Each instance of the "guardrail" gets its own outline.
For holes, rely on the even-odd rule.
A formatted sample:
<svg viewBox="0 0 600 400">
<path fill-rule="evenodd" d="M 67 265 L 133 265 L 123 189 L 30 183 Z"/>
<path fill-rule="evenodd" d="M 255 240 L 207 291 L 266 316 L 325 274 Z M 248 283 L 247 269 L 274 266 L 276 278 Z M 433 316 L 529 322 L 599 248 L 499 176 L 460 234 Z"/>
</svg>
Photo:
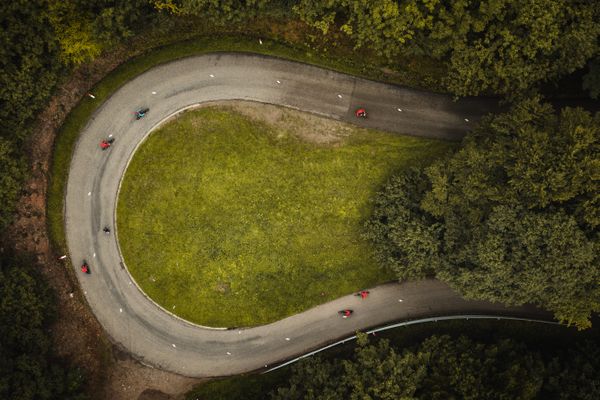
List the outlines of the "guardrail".
<svg viewBox="0 0 600 400">
<path fill-rule="evenodd" d="M 380 327 L 365 331 L 366 334 L 370 334 L 387 330 L 400 327 L 426 323 L 442 321 L 463 319 L 467 320 L 472 319 L 486 319 L 507 320 L 531 322 L 549 324 L 560 325 L 560 323 L 553 321 L 534 319 L 515 317 L 508 317 L 493 315 L 463 315 L 447 316 L 433 317 L 402 322 Z M 356 335 L 351 336 L 300 356 L 274 367 L 262 372 L 264 374 L 271 372 L 289 365 L 323 351 L 341 344 L 344 344 L 349 341 L 356 339 Z"/>
</svg>

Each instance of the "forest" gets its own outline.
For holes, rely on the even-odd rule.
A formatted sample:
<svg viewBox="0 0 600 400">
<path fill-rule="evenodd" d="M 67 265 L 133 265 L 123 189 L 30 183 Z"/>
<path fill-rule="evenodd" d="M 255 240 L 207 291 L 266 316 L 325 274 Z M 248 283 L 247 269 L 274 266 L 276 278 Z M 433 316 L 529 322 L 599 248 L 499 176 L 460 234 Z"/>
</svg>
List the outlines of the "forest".
<svg viewBox="0 0 600 400">
<path fill-rule="evenodd" d="M 261 20 L 276 21 L 295 30 L 290 45 L 326 52 L 345 47 L 359 57 L 370 56 L 378 69 L 400 70 L 409 59 L 415 70 L 433 71 L 424 80 L 429 87 L 456 97 L 487 96 L 499 98 L 506 110 L 487 117 L 467 135 L 455 152 L 427 167 L 394 176 L 375 198 L 375 212 L 365 224 L 365 236 L 375 244 L 380 265 L 395 272 L 399 280 L 434 277 L 447 283 L 466 298 L 501 302 L 508 305 L 534 304 L 552 312 L 558 321 L 584 330 L 592 326 L 592 316 L 600 310 L 600 112 L 563 104 L 572 99 L 589 105 L 600 96 L 600 2 L 580 0 L 374 0 L 367 2 L 355 0 L 194 0 L 14 0 L 0 3 L 0 304 L 0 399 L 86 399 L 83 369 L 53 354 L 48 327 L 54 319 L 53 291 L 36 270 L 37 258 L 17 250 L 10 228 L 33 162 L 30 139 L 49 100 L 72 72 L 153 29 L 166 29 L 178 24 L 206 24 L 216 32 L 241 31 L 251 36 Z M 288 385 L 271 394 L 276 399 L 397 398 L 565 398 L 594 399 L 599 397 L 597 342 L 550 356 L 527 349 L 525 344 L 509 340 L 480 344 L 467 337 L 434 336 L 407 350 L 396 350 L 384 341 L 374 345 L 362 340 L 352 360 L 330 362 L 317 359 L 298 365 Z M 514 384 L 500 388 L 498 376 Z"/>
</svg>

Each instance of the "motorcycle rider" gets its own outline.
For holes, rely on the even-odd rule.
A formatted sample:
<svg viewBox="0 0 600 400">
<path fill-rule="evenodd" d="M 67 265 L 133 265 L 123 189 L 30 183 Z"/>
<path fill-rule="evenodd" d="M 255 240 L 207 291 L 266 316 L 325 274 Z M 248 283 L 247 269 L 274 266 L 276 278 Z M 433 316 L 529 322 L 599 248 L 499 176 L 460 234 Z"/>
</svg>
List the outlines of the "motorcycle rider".
<svg viewBox="0 0 600 400">
<path fill-rule="evenodd" d="M 366 115 L 366 110 L 364 108 L 360 108 L 355 111 L 355 116 L 361 118 L 366 118 L 367 114 Z"/>
</svg>

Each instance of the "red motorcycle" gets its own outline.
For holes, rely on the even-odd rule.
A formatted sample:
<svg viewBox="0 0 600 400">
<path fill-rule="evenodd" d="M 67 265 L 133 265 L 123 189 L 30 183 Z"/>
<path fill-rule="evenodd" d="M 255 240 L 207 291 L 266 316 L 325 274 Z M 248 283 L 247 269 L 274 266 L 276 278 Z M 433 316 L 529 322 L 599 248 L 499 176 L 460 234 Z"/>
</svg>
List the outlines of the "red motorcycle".
<svg viewBox="0 0 600 400">
<path fill-rule="evenodd" d="M 340 315 L 345 319 L 349 317 L 353 314 L 353 310 L 349 309 L 345 309 L 345 310 L 338 311 L 339 316 Z"/>
<path fill-rule="evenodd" d="M 102 150 L 105 150 L 109 148 L 112 144 L 114 142 L 114 138 L 108 138 L 110 139 L 105 139 L 100 142 L 100 146 Z"/>
<path fill-rule="evenodd" d="M 365 109 L 364 108 L 360 108 L 355 111 L 355 116 L 359 118 L 365 118 L 367 117 L 367 113 Z"/>
<path fill-rule="evenodd" d="M 81 266 L 81 271 L 86 274 L 90 274 L 91 272 L 89 265 L 86 260 L 84 260 Z"/>
</svg>

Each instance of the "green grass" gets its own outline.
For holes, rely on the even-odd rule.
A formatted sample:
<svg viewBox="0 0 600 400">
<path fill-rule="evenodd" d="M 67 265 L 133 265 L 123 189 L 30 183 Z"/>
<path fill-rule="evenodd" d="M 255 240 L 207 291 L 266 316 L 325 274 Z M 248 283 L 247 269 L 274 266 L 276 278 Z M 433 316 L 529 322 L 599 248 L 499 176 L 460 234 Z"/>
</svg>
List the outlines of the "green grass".
<svg viewBox="0 0 600 400">
<path fill-rule="evenodd" d="M 354 128 L 341 144 L 330 146 L 313 144 L 232 111 L 209 108 L 189 112 L 156 132 L 140 147 L 126 173 L 119 199 L 117 224 L 121 248 L 128 268 L 146 293 L 165 308 L 190 321 L 209 326 L 247 326 L 271 322 L 359 289 L 393 279 L 393 275 L 378 268 L 372 256 L 370 246 L 361 236 L 363 222 L 371 213 L 370 199 L 395 170 L 427 161 L 447 151 L 451 145 L 446 142 L 413 138 Z"/>
<path fill-rule="evenodd" d="M 167 62 L 186 57 L 216 52 L 244 52 L 268 55 L 311 64 L 354 75 L 400 84 L 418 85 L 411 73 L 405 71 L 401 74 L 386 74 L 376 65 L 370 64 L 362 54 L 350 51 L 346 52 L 326 54 L 315 51 L 299 44 L 295 46 L 268 39 L 263 36 L 262 46 L 255 37 L 248 36 L 212 34 L 187 41 L 169 44 L 132 59 L 116 68 L 91 90 L 97 98 L 93 100 L 86 97 L 71 112 L 57 135 L 51 169 L 51 178 L 48 191 L 47 214 L 50 237 L 54 245 L 62 252 L 67 251 L 63 220 L 64 196 L 70 161 L 74 146 L 79 134 L 95 110 L 121 86 L 136 76 L 153 67 Z M 427 70 L 429 74 L 439 74 L 434 65 L 422 60 L 413 65 L 406 68 L 411 71 Z"/>
</svg>

